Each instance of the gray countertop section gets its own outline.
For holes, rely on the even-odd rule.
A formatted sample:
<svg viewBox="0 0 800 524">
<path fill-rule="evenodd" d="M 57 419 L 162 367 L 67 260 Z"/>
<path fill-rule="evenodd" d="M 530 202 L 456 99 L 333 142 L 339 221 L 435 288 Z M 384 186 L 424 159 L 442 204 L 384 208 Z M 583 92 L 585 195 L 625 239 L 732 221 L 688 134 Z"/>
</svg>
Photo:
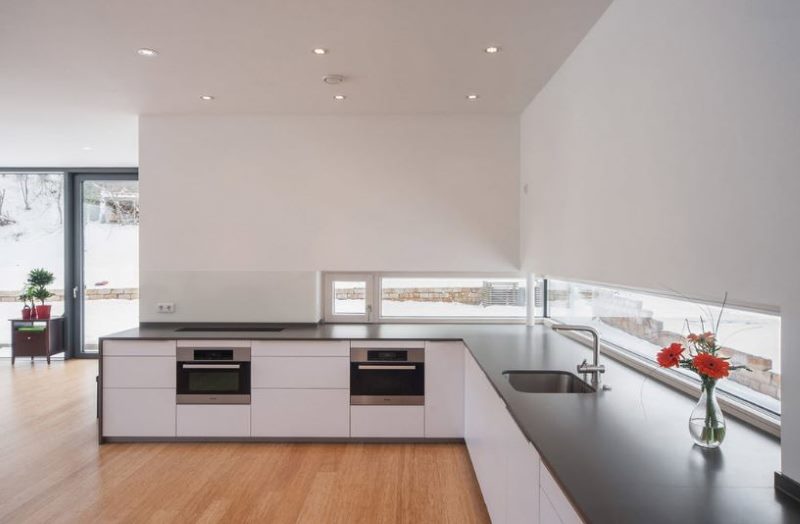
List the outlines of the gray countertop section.
<svg viewBox="0 0 800 524">
<path fill-rule="evenodd" d="M 688 431 L 688 417 L 697 401 L 606 357 L 600 358 L 607 368 L 603 381 L 614 389 L 594 395 L 525 394 L 512 389 L 502 371 L 516 369 L 574 370 L 577 363 L 592 356 L 589 349 L 543 326 L 454 324 L 290 325 L 280 332 L 175 332 L 177 325 L 147 325 L 102 338 L 106 339 L 293 339 L 301 340 L 376 339 L 463 340 L 506 404 L 522 431 L 538 450 L 543 460 L 588 523 L 723 523 L 727 524 L 800 523 L 800 505 L 775 492 L 773 474 L 780 469 L 780 441 L 727 416 L 728 432 L 720 450 L 705 451 L 693 446 Z"/>
</svg>

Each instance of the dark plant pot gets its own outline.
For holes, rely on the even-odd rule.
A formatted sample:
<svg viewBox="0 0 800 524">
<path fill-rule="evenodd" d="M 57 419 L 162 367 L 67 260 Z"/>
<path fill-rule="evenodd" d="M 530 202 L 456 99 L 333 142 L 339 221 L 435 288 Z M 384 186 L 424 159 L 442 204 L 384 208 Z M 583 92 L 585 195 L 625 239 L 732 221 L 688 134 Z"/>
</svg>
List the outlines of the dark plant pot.
<svg viewBox="0 0 800 524">
<path fill-rule="evenodd" d="M 22 319 L 25 320 L 30 320 L 32 312 L 30 307 L 26 305 L 22 310 Z"/>
<path fill-rule="evenodd" d="M 35 307 L 36 313 L 36 319 L 50 319 L 51 305 L 38 305 Z"/>
</svg>

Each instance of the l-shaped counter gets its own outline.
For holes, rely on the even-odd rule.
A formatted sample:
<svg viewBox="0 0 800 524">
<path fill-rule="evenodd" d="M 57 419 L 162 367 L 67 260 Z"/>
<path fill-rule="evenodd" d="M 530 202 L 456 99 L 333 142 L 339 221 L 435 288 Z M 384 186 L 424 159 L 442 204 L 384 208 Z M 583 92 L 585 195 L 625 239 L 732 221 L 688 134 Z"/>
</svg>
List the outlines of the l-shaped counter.
<svg viewBox="0 0 800 524">
<path fill-rule="evenodd" d="M 514 390 L 502 372 L 509 370 L 574 370 L 576 365 L 589 356 L 589 349 L 540 325 L 381 324 L 363 325 L 331 324 L 282 326 L 282 331 L 175 331 L 186 325 L 156 324 L 125 331 L 101 338 L 100 441 L 133 440 L 275 440 L 464 439 L 492 522 L 537 522 L 658 523 L 662 522 L 745 523 L 800 522 L 800 505 L 775 491 L 772 477 L 780 468 L 780 441 L 730 417 L 726 440 L 719 450 L 708 451 L 692 446 L 686 424 L 695 400 L 606 357 L 601 360 L 607 369 L 603 379 L 613 389 L 588 395 L 525 393 Z M 351 341 L 420 341 L 426 351 L 426 398 L 424 406 L 403 406 L 387 419 L 380 410 L 369 411 L 370 406 L 349 406 L 349 392 L 334 363 L 319 375 L 329 381 L 323 389 L 288 383 L 285 389 L 268 376 L 253 383 L 253 405 L 228 412 L 227 433 L 217 434 L 204 414 L 189 409 L 180 413 L 174 400 L 174 347 L 188 342 L 214 344 L 220 341 L 250 341 L 263 369 L 274 368 L 291 379 L 293 350 L 321 358 L 345 358 Z M 172 390 L 166 372 L 149 372 L 145 360 L 164 358 L 173 377 Z M 162 417 L 161 431 L 148 436 L 147 425 L 129 417 Z M 308 425 L 302 409 L 326 414 Z M 154 381 L 155 387 L 129 382 L 138 375 Z M 137 401 L 149 408 L 137 413 Z M 269 409 L 278 402 L 283 410 Z"/>
</svg>

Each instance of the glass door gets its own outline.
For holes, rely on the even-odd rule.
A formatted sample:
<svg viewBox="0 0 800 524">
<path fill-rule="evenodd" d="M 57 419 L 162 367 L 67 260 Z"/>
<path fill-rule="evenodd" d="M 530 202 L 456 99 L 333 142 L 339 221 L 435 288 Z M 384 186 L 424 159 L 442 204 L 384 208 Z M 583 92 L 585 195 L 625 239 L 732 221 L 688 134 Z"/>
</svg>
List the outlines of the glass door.
<svg viewBox="0 0 800 524">
<path fill-rule="evenodd" d="M 73 297 L 75 301 L 75 331 L 76 355 L 87 356 L 98 352 L 98 337 L 118 331 L 138 326 L 139 312 L 139 196 L 137 174 L 108 175 L 98 174 L 79 174 L 74 177 L 74 193 L 76 201 L 75 262 Z"/>
<path fill-rule="evenodd" d="M 28 300 L 24 303 L 21 299 L 29 273 L 32 269 L 41 268 L 54 274 L 54 282 L 48 288 L 54 295 L 45 301 L 51 306 L 51 317 L 64 315 L 65 261 L 65 176 L 63 172 L 0 171 L 0 358 L 10 357 L 12 332 L 10 320 L 23 318 L 23 306 L 31 304 Z"/>
</svg>

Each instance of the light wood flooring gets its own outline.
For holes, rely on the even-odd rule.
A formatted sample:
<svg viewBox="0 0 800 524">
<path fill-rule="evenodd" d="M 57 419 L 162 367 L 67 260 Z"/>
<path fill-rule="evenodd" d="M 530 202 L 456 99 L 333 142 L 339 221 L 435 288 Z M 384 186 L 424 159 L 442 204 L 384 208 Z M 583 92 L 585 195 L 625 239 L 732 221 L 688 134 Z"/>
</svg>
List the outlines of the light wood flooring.
<svg viewBox="0 0 800 524">
<path fill-rule="evenodd" d="M 321 444 L 215 443 L 96 444 L 95 389 L 96 361 L 75 360 L 47 363 L 19 360 L 13 369 L 8 359 L 0 359 L 0 522 L 248 522 L 271 523 L 482 523 L 489 521 L 465 447 L 459 444 Z"/>
</svg>

